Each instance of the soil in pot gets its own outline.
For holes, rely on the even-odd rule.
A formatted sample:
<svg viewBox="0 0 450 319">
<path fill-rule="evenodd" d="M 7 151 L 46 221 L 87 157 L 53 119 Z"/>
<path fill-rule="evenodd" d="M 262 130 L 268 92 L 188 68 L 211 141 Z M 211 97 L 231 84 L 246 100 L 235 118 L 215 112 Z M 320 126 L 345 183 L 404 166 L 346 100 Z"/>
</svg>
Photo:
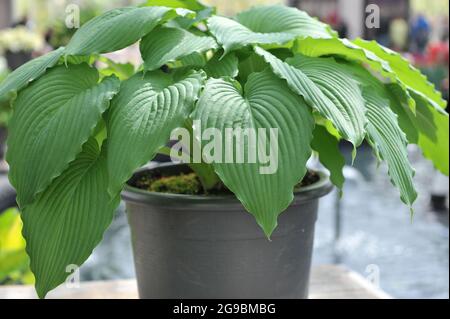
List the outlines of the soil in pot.
<svg viewBox="0 0 450 319">
<path fill-rule="evenodd" d="M 165 174 L 159 171 L 146 171 L 139 176 L 139 178 L 130 182 L 130 186 L 140 189 L 152 192 L 186 195 L 202 195 L 206 196 L 223 195 L 232 195 L 232 193 L 221 181 L 214 189 L 206 191 L 202 186 L 201 182 L 197 175 L 193 172 L 173 174 Z M 298 191 L 302 188 L 312 185 L 320 180 L 320 177 L 318 173 L 314 171 L 308 171 L 304 178 L 295 187 L 294 191 Z"/>
</svg>

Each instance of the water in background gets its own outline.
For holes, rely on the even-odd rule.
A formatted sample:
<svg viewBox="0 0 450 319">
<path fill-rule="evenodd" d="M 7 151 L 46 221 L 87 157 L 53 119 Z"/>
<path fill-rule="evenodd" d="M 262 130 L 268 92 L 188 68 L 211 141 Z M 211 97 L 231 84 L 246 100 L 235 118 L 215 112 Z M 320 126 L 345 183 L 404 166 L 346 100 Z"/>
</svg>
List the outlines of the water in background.
<svg viewBox="0 0 450 319">
<path fill-rule="evenodd" d="M 331 194 L 322 200 L 316 230 L 314 257 L 314 264 L 341 263 L 358 272 L 375 283 L 379 283 L 380 287 L 395 298 L 449 298 L 449 241 L 448 212 L 440 215 L 429 210 L 429 193 L 435 174 L 430 164 L 421 157 L 417 150 L 411 150 L 410 158 L 417 171 L 416 180 L 419 196 L 415 209 L 415 220 L 411 223 L 409 208 L 401 203 L 396 189 L 392 187 L 386 173 L 387 169 L 383 164 L 378 169 L 369 149 L 362 148 L 358 154 L 354 169 L 346 169 L 348 177 L 341 202 L 341 235 L 339 241 L 335 241 L 335 212 L 336 194 Z M 81 275 L 83 280 L 101 280 L 125 278 L 132 278 L 134 274 L 129 231 L 123 205 L 110 228 L 107 232 L 102 243 L 87 262 L 81 269 Z"/>
</svg>

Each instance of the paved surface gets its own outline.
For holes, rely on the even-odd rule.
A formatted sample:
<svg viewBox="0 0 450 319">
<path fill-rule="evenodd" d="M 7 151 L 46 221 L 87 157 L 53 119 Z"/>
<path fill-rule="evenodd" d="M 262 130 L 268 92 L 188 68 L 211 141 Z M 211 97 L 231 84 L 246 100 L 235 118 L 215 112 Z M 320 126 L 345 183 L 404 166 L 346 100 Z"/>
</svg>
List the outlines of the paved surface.
<svg viewBox="0 0 450 319">
<path fill-rule="evenodd" d="M 313 268 L 310 289 L 310 299 L 381 299 L 390 298 L 389 296 L 374 286 L 358 274 L 347 269 L 341 266 L 328 265 L 318 266 Z M 108 281 L 86 282 L 82 283 L 79 288 L 69 288 L 62 286 L 49 293 L 48 298 L 67 299 L 134 299 L 138 298 L 137 288 L 135 280 L 119 280 L 115 281 Z M 36 298 L 34 288 L 30 286 L 6 286 L 0 288 L 0 299 L 31 299 Z"/>
</svg>

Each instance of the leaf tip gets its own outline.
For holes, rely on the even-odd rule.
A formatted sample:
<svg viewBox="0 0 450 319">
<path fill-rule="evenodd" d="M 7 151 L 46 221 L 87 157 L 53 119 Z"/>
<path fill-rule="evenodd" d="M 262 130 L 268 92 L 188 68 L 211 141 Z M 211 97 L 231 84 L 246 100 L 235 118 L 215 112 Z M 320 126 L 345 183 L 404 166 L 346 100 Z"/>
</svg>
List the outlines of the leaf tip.
<svg viewBox="0 0 450 319">
<path fill-rule="evenodd" d="M 353 166 L 356 158 L 357 152 L 356 146 L 354 146 L 352 152 L 351 166 Z"/>
<path fill-rule="evenodd" d="M 413 207 L 411 206 L 409 207 L 410 211 L 410 221 L 412 225 L 414 222 L 415 212 Z"/>
</svg>

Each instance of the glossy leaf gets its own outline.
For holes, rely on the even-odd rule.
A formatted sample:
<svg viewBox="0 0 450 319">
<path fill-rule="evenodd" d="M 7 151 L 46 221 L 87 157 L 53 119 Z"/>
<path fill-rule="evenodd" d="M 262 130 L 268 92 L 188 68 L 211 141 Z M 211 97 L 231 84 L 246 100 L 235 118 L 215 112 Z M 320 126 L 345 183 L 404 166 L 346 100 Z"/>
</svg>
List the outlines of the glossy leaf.
<svg viewBox="0 0 450 319">
<path fill-rule="evenodd" d="M 147 6 L 162 6 L 174 8 L 181 8 L 188 9 L 194 11 L 199 11 L 205 9 L 206 7 L 201 1 L 195 0 L 147 0 L 145 4 Z"/>
<path fill-rule="evenodd" d="M 320 125 L 316 125 L 313 134 L 313 139 L 311 145 L 313 149 L 318 153 L 320 162 L 329 170 L 330 174 L 330 179 L 335 186 L 341 191 L 342 191 L 345 179 L 343 173 L 343 169 L 345 165 L 345 159 L 339 149 L 339 140 L 334 136 L 329 133 L 325 127 Z"/>
<path fill-rule="evenodd" d="M 368 140 L 372 145 L 376 154 L 388 163 L 388 172 L 392 182 L 400 191 L 400 195 L 403 202 L 411 208 L 417 197 L 417 193 L 414 186 L 413 178 L 415 173 L 408 159 L 407 144 L 406 136 L 399 126 L 396 114 L 392 110 L 390 104 L 393 103 L 391 96 L 388 90 L 381 82 L 360 66 L 348 64 L 343 67 L 358 79 L 363 89 L 363 94 L 367 111 L 368 122 L 367 127 Z"/>
<path fill-rule="evenodd" d="M 433 84 L 429 82 L 425 76 L 408 61 L 400 55 L 400 54 L 382 46 L 374 41 L 368 41 L 360 39 L 355 39 L 354 43 L 359 46 L 376 54 L 380 58 L 388 62 L 395 73 L 399 81 L 400 81 L 411 91 L 425 99 L 434 106 L 446 107 L 446 101 L 444 101 L 440 92 L 436 90 Z"/>
<path fill-rule="evenodd" d="M 176 9 L 154 6 L 156 7 L 129 7 L 114 9 L 107 12 L 91 20 L 85 24 L 76 32 L 67 46 L 65 55 L 85 55 L 105 53 L 119 50 L 135 43 L 155 28 L 159 24 L 178 16 L 188 15 L 193 13 L 184 9 Z"/>
<path fill-rule="evenodd" d="M 222 132 L 222 140 L 223 154 L 226 154 L 226 129 L 264 129 L 267 137 L 265 143 L 258 142 L 257 152 L 265 152 L 269 147 L 269 128 L 277 129 L 278 135 L 278 159 L 274 171 L 261 172 L 262 166 L 267 168 L 266 164 L 262 164 L 259 158 L 253 163 L 249 160 L 244 163 L 237 162 L 230 164 L 224 158 L 220 161 L 213 164 L 216 172 L 225 185 L 234 193 L 248 211 L 253 214 L 267 236 L 271 235 L 277 224 L 277 216 L 286 209 L 293 199 L 293 188 L 302 179 L 306 172 L 306 162 L 311 154 L 310 143 L 312 139 L 313 122 L 310 110 L 301 97 L 293 93 L 271 71 L 267 70 L 261 73 L 255 73 L 250 76 L 242 93 L 235 81 L 224 79 L 209 79 L 202 95 L 193 114 L 193 118 L 201 121 L 202 129 L 217 128 Z M 245 152 L 250 152 L 252 147 L 246 138 L 242 143 Z"/>
<path fill-rule="evenodd" d="M 236 17 L 237 21 L 254 32 L 259 33 L 286 33 L 295 35 L 298 38 L 310 37 L 315 38 L 328 38 L 336 36 L 336 33 L 327 25 L 314 18 L 311 17 L 304 11 L 282 5 L 269 5 L 267 6 L 263 6 L 253 7 L 240 13 Z"/>
<path fill-rule="evenodd" d="M 235 54 L 233 53 L 228 54 L 222 58 L 220 58 L 220 54 L 216 53 L 206 64 L 203 69 L 209 77 L 219 78 L 220 77 L 233 77 L 233 78 L 237 76 L 239 72 L 238 65 L 239 61 Z"/>
<path fill-rule="evenodd" d="M 45 190 L 52 180 L 61 174 L 67 166 L 81 150 L 82 145 L 89 138 L 104 112 L 109 107 L 109 102 L 118 91 L 120 84 L 116 77 L 109 77 L 98 83 L 99 76 L 97 71 L 85 64 L 80 65 L 62 66 L 54 68 L 19 94 L 14 104 L 14 112 L 9 129 L 7 160 L 10 165 L 9 177 L 12 184 L 17 191 L 17 201 L 22 208 L 32 203 L 36 195 Z"/>
<path fill-rule="evenodd" d="M 69 166 L 44 192 L 39 195 L 34 203 L 23 210 L 22 217 L 24 224 L 23 233 L 27 243 L 26 249 L 31 259 L 31 268 L 36 278 L 36 289 L 40 299 L 46 296 L 47 292 L 64 282 L 67 276 L 74 270 L 73 266 L 81 266 L 102 238 L 104 232 L 112 221 L 115 209 L 119 203 L 119 196 L 111 198 L 107 192 L 108 182 L 108 177 L 106 165 L 105 152 L 100 153 L 97 143 L 93 138 L 84 145 L 83 150 Z"/>
<path fill-rule="evenodd" d="M 164 65 L 195 54 L 200 54 L 213 49 L 217 49 L 217 44 L 213 38 L 208 36 L 198 36 L 184 29 L 168 27 L 158 27 L 142 39 L 140 46 L 141 53 L 144 61 L 144 71 L 152 71 L 157 69 Z"/>
<path fill-rule="evenodd" d="M 155 72 L 139 73 L 122 84 L 121 90 L 112 103 L 108 121 L 108 168 L 110 176 L 110 192 L 114 194 L 121 190 L 124 184 L 131 176 L 135 170 L 152 159 L 158 150 L 166 144 L 172 130 L 178 127 L 182 127 L 184 122 L 191 111 L 194 103 L 197 99 L 203 80 L 203 73 L 192 73 L 183 78 L 178 78 L 160 71 Z"/>
<path fill-rule="evenodd" d="M 64 48 L 60 48 L 58 49 L 38 58 L 37 58 L 26 63 L 8 75 L 8 76 L 0 85 L 0 98 L 11 92 L 20 90 L 27 86 L 31 82 L 37 79 L 45 73 L 47 69 L 52 67 L 57 64 L 60 58 L 64 53 Z"/>
<path fill-rule="evenodd" d="M 321 115 L 330 120 L 343 137 L 354 145 L 359 146 L 365 138 L 365 127 L 367 120 L 365 114 L 364 102 L 357 82 L 349 76 L 340 70 L 335 68 L 336 64 L 334 60 L 330 58 L 312 58 L 304 56 L 298 56 L 288 59 L 287 62 L 283 62 L 268 52 L 256 46 L 255 52 L 266 60 L 270 65 L 273 71 L 281 78 L 287 81 L 288 86 L 295 92 L 303 97 L 307 103 L 318 111 Z"/>
</svg>

